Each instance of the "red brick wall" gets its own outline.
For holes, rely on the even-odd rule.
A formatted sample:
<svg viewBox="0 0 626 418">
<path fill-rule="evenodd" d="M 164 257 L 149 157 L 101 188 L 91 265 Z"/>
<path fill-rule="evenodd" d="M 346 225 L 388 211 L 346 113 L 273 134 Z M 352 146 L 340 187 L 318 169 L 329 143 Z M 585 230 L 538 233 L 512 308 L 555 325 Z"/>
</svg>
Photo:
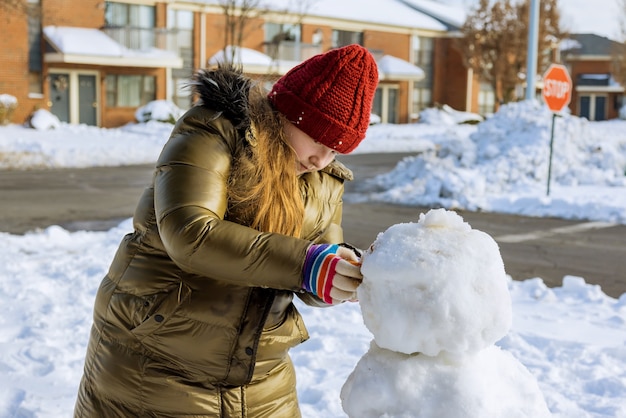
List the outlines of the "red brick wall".
<svg viewBox="0 0 626 418">
<path fill-rule="evenodd" d="M 2 46 L 0 49 L 0 94 L 8 94 L 18 98 L 18 106 L 11 120 L 14 124 L 23 122 L 29 111 L 34 106 L 38 104 L 39 100 L 28 99 L 28 31 L 26 15 L 19 11 L 15 11 L 9 16 L 0 16 L 0 39 L 2 39 Z"/>
<path fill-rule="evenodd" d="M 206 35 L 205 39 L 200 39 L 201 44 L 203 43 L 207 60 L 220 50 L 223 49 L 225 40 L 223 34 L 225 24 L 223 15 L 211 14 L 206 14 Z M 206 67 L 207 63 L 206 62 L 200 64 L 202 68 Z"/>
<path fill-rule="evenodd" d="M 478 83 L 472 89 L 472 109 L 466 109 L 466 97 L 468 93 L 467 82 L 467 70 L 463 63 L 461 54 L 455 45 L 455 40 L 452 38 L 440 38 L 435 40 L 434 55 L 433 94 L 433 103 L 441 105 L 446 104 L 457 110 L 468 111 L 476 111 L 478 107 L 477 96 L 478 98 Z"/>
<path fill-rule="evenodd" d="M 104 25 L 104 0 L 41 0 L 42 12 L 42 25 L 45 26 L 51 25 L 76 27 L 99 28 Z"/>
<path fill-rule="evenodd" d="M 411 43 L 410 35 L 406 34 L 389 33 L 374 31 L 365 31 L 363 35 L 364 40 L 363 42 L 365 47 L 372 50 L 378 50 L 382 51 L 386 54 L 390 55 L 409 61 L 410 59 L 410 49 Z"/>
</svg>

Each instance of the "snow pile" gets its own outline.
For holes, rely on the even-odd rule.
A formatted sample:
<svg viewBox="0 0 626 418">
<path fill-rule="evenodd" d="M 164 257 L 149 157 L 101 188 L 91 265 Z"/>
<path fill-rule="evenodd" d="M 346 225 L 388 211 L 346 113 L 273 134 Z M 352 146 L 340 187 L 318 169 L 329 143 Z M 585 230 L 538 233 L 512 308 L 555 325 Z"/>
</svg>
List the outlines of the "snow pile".
<svg viewBox="0 0 626 418">
<path fill-rule="evenodd" d="M 28 129 L 22 126 L 10 125 L 0 130 L 0 170 L 44 168 L 79 168 L 105 166 L 114 166 L 138 164 L 154 164 L 172 130 L 172 124 L 153 121 L 141 124 L 130 124 L 117 128 L 106 129 L 83 124 L 73 125 L 62 122 L 55 129 L 49 130 Z M 43 126 L 50 122 L 54 124 L 47 115 L 54 116 L 45 110 L 41 110 Z"/>
<path fill-rule="evenodd" d="M 28 124 L 30 127 L 39 131 L 42 131 L 59 128 L 61 125 L 59 118 L 47 110 L 45 109 L 37 109 L 31 116 L 28 122 Z"/>
<path fill-rule="evenodd" d="M 358 292 L 364 323 L 374 336 L 368 352 L 363 356 L 343 386 L 341 395 L 343 410 L 352 418 L 433 417 L 548 417 L 550 413 L 536 380 L 516 358 L 494 345 L 511 328 L 512 304 L 503 264 L 497 244 L 489 235 L 474 229 L 454 212 L 436 209 L 420 215 L 419 222 L 393 225 L 377 237 L 371 248 L 364 254 L 362 270 L 364 278 Z"/>
<path fill-rule="evenodd" d="M 477 163 L 482 174 L 491 180 L 489 184 L 505 184 L 508 189 L 527 185 L 546 184 L 548 174 L 550 139 L 552 123 L 552 114 L 547 108 L 535 101 L 528 101 L 521 104 L 503 106 L 501 110 L 486 122 L 479 125 L 477 131 L 470 136 L 476 146 L 476 160 L 469 163 Z M 555 119 L 553 163 L 552 179 L 557 183 L 565 185 L 592 184 L 599 184 L 611 186 L 626 186 L 626 178 L 624 174 L 624 158 L 617 153 L 615 148 L 606 144 L 594 135 L 587 120 L 569 115 L 565 115 Z"/>
<path fill-rule="evenodd" d="M 425 109 L 420 112 L 420 123 L 452 125 L 468 123 L 475 124 L 482 122 L 484 119 L 481 115 L 471 112 L 459 111 L 447 105 L 444 105 L 439 108 L 429 108 Z"/>
<path fill-rule="evenodd" d="M 368 198 L 375 200 L 425 206 L 438 206 L 454 209 L 501 211 L 503 206 L 516 213 L 526 213 L 529 207 L 528 203 L 505 198 L 514 192 L 525 199 L 545 198 L 550 169 L 553 189 L 558 189 L 560 201 L 551 204 L 571 206 L 568 196 L 577 191 L 571 188 L 590 187 L 612 189 L 626 187 L 626 146 L 617 134 L 609 134 L 612 123 L 592 124 L 586 120 L 568 114 L 555 119 L 552 163 L 550 168 L 550 139 L 553 114 L 536 100 L 504 105 L 495 115 L 483 122 L 469 135 L 441 135 L 433 141 L 437 153 L 428 153 L 406 158 L 391 171 L 377 177 L 370 182 L 374 191 Z M 535 208 L 534 212 L 547 216 L 554 216 L 549 209 Z M 621 222 L 624 215 L 610 209 L 611 217 Z M 428 125 L 416 124 L 415 130 L 428 129 Z"/>
</svg>

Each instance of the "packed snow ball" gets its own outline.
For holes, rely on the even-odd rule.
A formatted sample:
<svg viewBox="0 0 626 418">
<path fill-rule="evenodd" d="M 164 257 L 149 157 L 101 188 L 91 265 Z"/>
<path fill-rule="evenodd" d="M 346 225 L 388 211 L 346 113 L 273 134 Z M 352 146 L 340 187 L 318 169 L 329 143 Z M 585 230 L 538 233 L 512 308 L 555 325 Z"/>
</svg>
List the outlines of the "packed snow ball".
<svg viewBox="0 0 626 418">
<path fill-rule="evenodd" d="M 512 306 L 504 265 L 496 242 L 486 233 L 473 229 L 456 212 L 443 209 L 433 209 L 419 217 L 419 222 L 395 224 L 379 235 L 370 248 L 364 254 L 362 264 L 363 281 L 357 291 L 365 324 L 379 347 L 407 354 L 420 353 L 434 357 L 441 352 L 458 353 L 475 352 L 493 344 L 508 333 L 512 320 Z"/>
<path fill-rule="evenodd" d="M 379 348 L 373 340 L 368 352 L 363 356 L 341 390 L 342 407 L 350 418 L 510 418 L 544 418 L 552 416 L 536 381 L 529 371 L 510 353 L 494 345 L 473 354 L 442 354 L 436 357 L 403 354 Z"/>
</svg>

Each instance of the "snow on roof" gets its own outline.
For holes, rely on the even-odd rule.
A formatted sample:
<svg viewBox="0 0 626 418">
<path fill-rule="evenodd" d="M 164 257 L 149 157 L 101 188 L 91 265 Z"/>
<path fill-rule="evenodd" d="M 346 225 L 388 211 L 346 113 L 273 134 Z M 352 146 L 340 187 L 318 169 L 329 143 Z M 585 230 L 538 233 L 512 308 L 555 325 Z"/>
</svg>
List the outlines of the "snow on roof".
<svg viewBox="0 0 626 418">
<path fill-rule="evenodd" d="M 317 0 L 306 12 L 306 16 L 314 16 L 389 25 L 424 29 L 438 31 L 446 31 L 447 29 L 445 25 L 433 18 L 423 13 L 417 11 L 395 0 Z M 283 9 L 291 3 L 289 0 L 268 0 L 268 4 L 282 6 Z"/>
<path fill-rule="evenodd" d="M 437 31 L 447 31 L 446 26 L 437 20 L 408 6 L 397 0 L 315 0 L 309 8 L 302 4 L 296 8 L 294 0 L 267 0 L 262 4 L 275 11 L 283 11 L 288 10 L 295 13 L 303 14 L 306 18 L 319 17 L 377 24 L 415 28 Z M 209 4 L 218 4 L 218 0 L 189 0 L 194 3 Z"/>
<path fill-rule="evenodd" d="M 45 35 L 48 39 L 59 52 L 69 54 L 93 55 L 112 56 L 123 56 L 128 50 L 98 29 L 73 27 L 45 26 L 43 29 Z"/>
<path fill-rule="evenodd" d="M 236 64 L 259 65 L 271 66 L 272 62 L 272 58 L 265 54 L 249 48 L 233 46 L 226 46 L 226 53 L 222 49 L 209 58 L 208 65 L 215 65 L 224 61 L 225 55 L 229 58 L 234 55 L 234 60 Z"/>
<path fill-rule="evenodd" d="M 566 38 L 561 41 L 559 45 L 559 49 L 562 51 L 567 51 L 582 48 L 582 44 L 577 40 L 570 38 Z"/>
<path fill-rule="evenodd" d="M 435 1 L 429 0 L 403 0 L 404 2 L 417 8 L 417 9 L 427 13 L 432 16 L 440 20 L 460 28 L 465 22 L 467 15 L 466 10 L 458 5 L 456 6 Z"/>
<path fill-rule="evenodd" d="M 389 55 L 384 55 L 377 61 L 380 79 L 395 79 L 419 81 L 425 77 L 424 71 L 420 68 L 400 58 Z"/>
<path fill-rule="evenodd" d="M 144 66 L 173 67 L 182 67 L 182 59 L 174 52 L 153 48 L 142 50 L 135 50 L 127 48 L 114 40 L 98 29 L 90 28 L 53 26 L 45 26 L 43 30 L 45 37 L 54 49 L 65 58 L 56 58 L 65 62 L 69 59 L 76 63 L 102 63 L 97 61 L 83 62 L 84 58 L 76 58 L 76 56 L 101 57 L 123 59 L 118 61 L 120 65 L 139 66 Z M 56 54 L 46 53 L 50 58 Z M 116 63 L 106 62 L 112 66 Z"/>
</svg>

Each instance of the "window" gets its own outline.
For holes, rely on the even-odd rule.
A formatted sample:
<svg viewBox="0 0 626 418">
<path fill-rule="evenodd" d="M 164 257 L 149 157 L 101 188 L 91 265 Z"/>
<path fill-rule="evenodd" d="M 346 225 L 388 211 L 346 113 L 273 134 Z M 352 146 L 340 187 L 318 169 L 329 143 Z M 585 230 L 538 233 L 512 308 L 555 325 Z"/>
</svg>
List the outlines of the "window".
<svg viewBox="0 0 626 418">
<path fill-rule="evenodd" d="M 28 8 L 28 21 L 29 63 L 29 72 L 28 76 L 29 84 L 29 95 L 39 95 L 43 94 L 42 72 L 42 52 L 41 41 L 42 37 L 41 18 L 41 6 L 39 2 L 35 1 L 29 1 Z"/>
<path fill-rule="evenodd" d="M 478 100 L 479 114 L 484 115 L 492 114 L 495 108 L 495 94 L 491 85 L 487 83 L 481 83 L 479 93 Z"/>
<path fill-rule="evenodd" d="M 173 45 L 168 45 L 168 50 L 175 51 L 179 51 L 182 49 L 192 49 L 193 18 L 193 12 L 186 10 L 179 10 L 168 8 L 167 27 L 175 34 L 172 38 Z"/>
<path fill-rule="evenodd" d="M 418 36 L 412 36 L 412 59 L 414 64 L 420 67 L 425 71 L 428 69 L 432 70 L 432 62 L 434 45 L 433 38 L 424 37 Z"/>
<path fill-rule="evenodd" d="M 108 27 L 122 27 L 145 28 L 155 28 L 155 8 L 151 6 L 131 4 L 106 2 L 105 9 L 105 25 Z"/>
<path fill-rule="evenodd" d="M 185 110 L 189 109 L 192 105 L 192 96 L 189 87 L 190 78 L 186 76 L 184 77 L 173 77 L 172 80 L 174 87 L 174 92 L 172 100 L 179 108 Z"/>
<path fill-rule="evenodd" d="M 173 68 L 171 71 L 171 78 L 168 82 L 172 89 L 173 93 L 171 99 L 180 109 L 189 109 L 191 105 L 191 95 L 188 86 L 190 79 L 190 74 L 194 73 L 193 64 L 193 33 L 194 19 L 193 12 L 188 10 L 180 10 L 168 8 L 167 16 L 168 38 L 167 36 L 168 44 L 167 49 L 171 51 L 176 51 L 183 59 L 183 68 Z"/>
<path fill-rule="evenodd" d="M 421 86 L 419 82 L 413 82 L 413 92 L 412 103 L 413 107 L 411 115 L 413 119 L 417 119 L 421 111 L 431 106 L 432 96 L 432 90 L 429 88 Z"/>
<path fill-rule="evenodd" d="M 110 107 L 138 107 L 146 104 L 155 99 L 155 77 L 151 76 L 135 75 L 107 75 L 105 80 L 106 88 L 106 104 Z"/>
<path fill-rule="evenodd" d="M 424 71 L 425 75 L 425 79 L 413 83 L 412 100 L 412 118 L 416 119 L 422 110 L 432 105 L 433 64 L 433 55 L 434 43 L 433 38 L 423 37 L 414 35 L 411 42 L 412 48 L 412 62 Z"/>
<path fill-rule="evenodd" d="M 273 23 L 267 22 L 269 23 L 265 23 L 264 32 L 265 30 L 265 41 L 268 42 L 280 43 L 281 41 L 285 41 L 300 42 L 301 38 L 301 28 L 299 24 L 285 24 Z"/>
<path fill-rule="evenodd" d="M 265 37 L 265 53 L 274 59 L 297 61 L 303 60 L 301 40 L 301 28 L 299 24 L 280 24 L 267 22 L 264 27 Z"/>
<path fill-rule="evenodd" d="M 332 35 L 332 47 L 337 48 L 353 44 L 363 45 L 363 32 L 357 32 L 338 30 L 333 30 Z"/>
<path fill-rule="evenodd" d="M 43 97 L 43 90 L 42 85 L 43 87 L 42 73 L 39 71 L 29 71 L 28 77 L 29 85 L 29 97 L 33 98 L 36 97 Z"/>
<path fill-rule="evenodd" d="M 119 43 L 131 49 L 141 50 L 150 48 L 156 46 L 155 35 L 155 7 L 143 5 L 106 2 L 105 7 L 105 32 Z"/>
</svg>

